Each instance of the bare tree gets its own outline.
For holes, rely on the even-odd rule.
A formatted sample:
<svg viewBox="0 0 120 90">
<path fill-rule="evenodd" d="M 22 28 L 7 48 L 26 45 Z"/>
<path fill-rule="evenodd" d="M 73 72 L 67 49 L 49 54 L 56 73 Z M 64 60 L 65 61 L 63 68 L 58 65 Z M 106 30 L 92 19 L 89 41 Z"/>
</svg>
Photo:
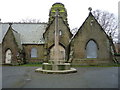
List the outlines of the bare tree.
<svg viewBox="0 0 120 90">
<path fill-rule="evenodd" d="M 23 19 L 19 22 L 28 23 L 39 23 L 41 21 L 38 19 L 26 18 L 27 19 Z"/>
<path fill-rule="evenodd" d="M 112 36 L 112 38 L 115 38 L 116 32 L 117 34 L 117 29 L 118 25 L 117 20 L 114 15 L 113 13 L 110 13 L 106 11 L 96 10 L 94 12 L 93 10 L 93 14 L 96 19 L 105 31 L 107 34 Z"/>
</svg>

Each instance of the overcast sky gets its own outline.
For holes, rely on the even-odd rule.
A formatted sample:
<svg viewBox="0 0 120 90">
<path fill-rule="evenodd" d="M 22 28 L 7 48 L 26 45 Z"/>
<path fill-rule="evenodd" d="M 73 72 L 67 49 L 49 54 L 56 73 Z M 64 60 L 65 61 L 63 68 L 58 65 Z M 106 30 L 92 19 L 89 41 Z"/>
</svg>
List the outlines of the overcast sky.
<svg viewBox="0 0 120 90">
<path fill-rule="evenodd" d="M 88 15 L 89 11 L 88 12 L 88 7 L 92 7 L 93 11 L 97 9 L 108 11 L 111 13 L 114 13 L 117 17 L 118 9 L 118 1 L 120 0 L 0 0 L 0 17 L 2 20 L 2 22 L 18 22 L 22 20 L 23 19 L 27 18 L 40 19 L 41 22 L 47 22 L 48 20 L 49 11 L 53 3 L 60 2 L 64 4 L 66 9 L 67 9 L 68 17 L 68 22 L 70 26 L 71 29 L 76 27 L 79 28 L 84 21 Z"/>
</svg>

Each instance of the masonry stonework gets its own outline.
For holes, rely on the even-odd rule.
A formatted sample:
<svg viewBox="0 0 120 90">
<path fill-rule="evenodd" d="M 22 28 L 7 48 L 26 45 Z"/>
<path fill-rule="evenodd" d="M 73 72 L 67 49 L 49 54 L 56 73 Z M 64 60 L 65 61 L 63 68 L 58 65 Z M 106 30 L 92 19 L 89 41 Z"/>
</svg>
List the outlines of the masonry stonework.
<svg viewBox="0 0 120 90">
<path fill-rule="evenodd" d="M 42 63 L 44 59 L 44 45 L 40 44 L 42 45 L 37 44 L 39 45 L 33 45 L 27 44 L 29 45 L 25 44 L 23 46 L 25 53 L 25 58 L 27 63 Z M 31 57 L 31 52 L 32 48 L 36 48 L 37 50 L 37 57 Z"/>
<path fill-rule="evenodd" d="M 17 56 L 20 51 L 21 51 L 18 47 L 17 43 L 13 34 L 11 26 L 10 26 L 7 33 L 6 34 L 3 40 L 2 45 L 2 61 L 3 59 L 2 63 L 5 64 L 6 55 L 6 51 L 9 49 L 10 49 L 12 53 L 12 58 L 11 56 L 12 63 L 10 64 L 14 64 L 12 65 L 17 64 L 18 64 L 18 60 Z"/>
<path fill-rule="evenodd" d="M 84 64 L 81 62 L 89 62 L 86 64 L 93 64 L 93 62 L 96 63 L 96 64 L 101 62 L 102 63 L 110 63 L 108 62 L 112 61 L 112 59 L 111 50 L 109 37 L 98 23 L 95 19 L 91 12 L 90 11 L 89 15 L 83 24 L 80 28 L 77 33 L 72 40 L 71 45 L 71 47 L 74 53 L 73 56 L 73 63 L 78 64 L 78 63 L 82 64 L 80 63 Z M 87 58 L 86 53 L 86 46 L 90 40 L 92 40 L 96 43 L 97 47 L 97 56 L 98 54 L 97 58 Z"/>
<path fill-rule="evenodd" d="M 2 63 L 6 65 L 6 52 L 9 48 L 10 49 L 12 53 L 11 58 L 11 63 L 9 64 L 16 65 L 20 64 L 20 62 L 25 63 L 39 63 L 48 62 L 52 58 L 54 46 L 55 32 L 55 13 L 57 9 L 59 12 L 58 22 L 59 36 L 59 44 L 60 54 L 62 58 L 65 58 L 65 62 L 69 62 L 73 64 L 74 65 L 95 65 L 112 63 L 116 60 L 114 56 L 115 51 L 113 43 L 111 37 L 107 35 L 103 29 L 97 21 L 92 14 L 91 10 L 88 16 L 81 26 L 78 31 L 74 36 L 70 31 L 69 25 L 67 19 L 67 12 L 63 4 L 59 3 L 55 3 L 50 10 L 49 19 L 48 23 L 36 23 L 32 24 L 28 23 L 13 23 L 13 25 L 4 24 L 3 22 L 2 26 L 3 25 L 2 29 L 7 32 L 4 35 L 2 43 Z"/>
</svg>

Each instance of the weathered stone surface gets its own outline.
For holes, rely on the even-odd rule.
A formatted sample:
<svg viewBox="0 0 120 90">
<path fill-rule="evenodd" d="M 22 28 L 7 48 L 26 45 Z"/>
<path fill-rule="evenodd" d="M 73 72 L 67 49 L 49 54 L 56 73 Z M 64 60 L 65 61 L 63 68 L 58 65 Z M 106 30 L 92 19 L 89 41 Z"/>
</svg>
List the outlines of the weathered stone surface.
<svg viewBox="0 0 120 90">
<path fill-rule="evenodd" d="M 2 45 L 0 43 L 0 64 L 2 64 Z"/>
<path fill-rule="evenodd" d="M 61 53 L 65 53 L 63 54 L 61 54 L 62 60 L 65 62 L 70 61 L 68 62 L 72 62 L 72 64 L 87 65 L 92 65 L 106 63 L 112 63 L 113 59 L 114 51 L 112 50 L 113 44 L 110 37 L 106 34 L 100 25 L 95 19 L 91 12 L 85 21 L 79 29 L 76 35 L 72 37 L 69 26 L 67 23 L 67 12 L 63 4 L 59 3 L 55 3 L 52 7 L 49 16 L 50 14 L 49 22 L 48 20 L 48 25 L 46 24 L 42 25 L 42 27 L 38 25 L 34 25 L 31 27 L 32 26 L 28 25 L 30 30 L 32 29 L 34 33 L 29 34 L 32 35 L 32 37 L 29 36 L 30 38 L 25 40 L 25 42 L 31 41 L 30 39 L 31 38 L 33 38 L 34 34 L 39 31 L 37 30 L 41 30 L 37 36 L 37 43 L 35 39 L 35 44 L 33 41 L 30 43 L 26 43 L 20 42 L 22 43 L 18 45 L 18 42 L 16 42 L 15 37 L 13 31 L 9 29 L 3 39 L 2 44 L 3 49 L 2 50 L 2 63 L 5 64 L 5 56 L 6 50 L 10 49 L 12 52 L 12 64 L 18 64 L 18 60 L 23 60 L 27 62 L 36 63 L 45 62 L 49 62 L 49 60 L 53 59 L 54 55 L 51 53 L 54 49 L 55 44 L 54 43 L 55 23 L 55 19 L 54 14 L 55 16 L 55 10 L 59 9 L 60 15 L 59 13 L 58 23 L 59 35 L 59 48 Z M 90 40 L 94 41 L 97 48 L 97 53 L 95 53 L 97 58 L 94 58 L 88 59 L 86 53 L 87 55 L 87 46 Z M 37 50 L 37 57 L 31 58 L 31 50 L 32 48 L 36 48 Z M 19 29 L 22 31 L 23 30 L 19 28 L 23 25 L 27 30 L 27 26 L 23 23 L 19 26 L 18 24 L 18 28 L 17 27 L 14 29 Z M 19 59 L 17 57 L 18 53 L 22 53 Z M 19 45 L 22 45 L 23 49 L 22 51 L 19 47 Z M 3 30 L 7 28 L 5 25 Z M 36 27 L 35 32 L 33 27 Z M 24 35 L 26 38 L 28 34 L 26 35 Z M 43 38 L 41 38 L 41 35 L 43 35 Z M 62 55 L 65 55 L 63 58 Z M 40 34 L 40 38 L 38 37 Z M 92 50 L 90 50 L 91 52 L 92 54 Z M 45 29 L 46 27 L 46 31 Z"/>
<path fill-rule="evenodd" d="M 56 10 L 59 10 L 59 15 L 62 17 L 66 24 L 67 24 L 67 12 L 65 6 L 61 3 L 57 3 L 53 4 L 50 10 L 49 17 L 49 23 L 53 21 L 55 14 Z"/>
<path fill-rule="evenodd" d="M 68 70 L 44 70 L 41 68 L 39 68 L 34 71 L 39 72 L 41 72 L 45 74 L 62 74 L 75 73 L 77 72 L 77 70 L 73 68 L 71 68 Z"/>
<path fill-rule="evenodd" d="M 24 47 L 25 55 L 26 62 L 33 63 L 43 62 L 44 58 L 44 44 L 40 44 L 36 45 L 37 44 L 33 45 L 35 44 L 31 45 L 33 44 L 24 44 L 23 47 Z M 32 48 L 36 48 L 37 50 L 37 57 L 31 57 L 31 50 Z"/>
<path fill-rule="evenodd" d="M 116 58 L 120 64 L 120 55 L 118 56 L 116 56 Z"/>
<path fill-rule="evenodd" d="M 87 63 L 85 64 L 92 64 L 93 62 L 97 64 L 97 63 L 101 63 L 104 61 L 107 62 L 108 62 L 112 61 L 112 57 L 110 44 L 109 37 L 104 31 L 100 25 L 99 23 L 98 25 L 98 23 L 93 16 L 91 12 L 83 24 L 79 29 L 77 33 L 74 37 L 71 42 L 71 47 L 73 51 L 73 63 L 76 63 L 81 64 L 85 62 Z M 90 61 L 90 59 L 87 59 L 86 50 L 87 43 L 91 40 L 92 40 L 96 43 L 97 47 L 97 58 L 93 58 L 92 60 L 92 57 Z M 92 21 L 92 26 L 91 23 L 91 19 Z M 83 59 L 85 60 L 80 60 Z M 101 61 L 102 59 L 103 61 Z M 92 51 L 91 52 L 92 54 Z"/>
<path fill-rule="evenodd" d="M 66 56 L 65 54 L 67 60 L 68 58 L 68 54 L 69 54 L 68 50 L 69 46 L 69 40 L 71 39 L 72 35 L 69 28 L 68 27 L 64 22 L 61 17 L 60 19 L 59 17 L 59 22 L 58 20 L 59 26 L 59 30 L 61 30 L 62 34 L 63 35 L 59 36 L 59 44 L 63 47 L 65 48 Z M 46 49 L 49 50 L 50 50 L 54 45 L 54 39 L 55 25 L 55 20 L 52 21 L 54 22 L 50 23 L 52 24 L 48 26 L 48 29 L 47 27 L 45 34 L 44 32 L 44 36 L 46 43 Z M 48 61 L 50 59 L 49 56 L 49 55 L 48 56 Z M 48 50 L 48 54 L 50 53 L 49 52 Z"/>
<path fill-rule="evenodd" d="M 18 63 L 18 61 L 17 56 L 20 51 L 20 48 L 19 50 L 18 45 L 15 39 L 15 36 L 14 35 L 11 27 L 9 27 L 9 28 L 4 38 L 3 37 L 2 48 L 2 61 L 3 59 L 2 63 L 5 64 L 5 55 L 7 50 L 10 49 L 12 52 L 12 63 L 10 64 L 17 65 Z"/>
</svg>

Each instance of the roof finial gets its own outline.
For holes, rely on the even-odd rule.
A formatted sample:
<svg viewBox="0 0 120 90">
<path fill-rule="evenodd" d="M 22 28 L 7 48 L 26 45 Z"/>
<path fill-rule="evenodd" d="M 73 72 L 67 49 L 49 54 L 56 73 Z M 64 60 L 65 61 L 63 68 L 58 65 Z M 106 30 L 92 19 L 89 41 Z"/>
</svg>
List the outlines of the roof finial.
<svg viewBox="0 0 120 90">
<path fill-rule="evenodd" d="M 91 12 L 92 11 L 92 7 L 90 7 L 87 9 Z"/>
</svg>

